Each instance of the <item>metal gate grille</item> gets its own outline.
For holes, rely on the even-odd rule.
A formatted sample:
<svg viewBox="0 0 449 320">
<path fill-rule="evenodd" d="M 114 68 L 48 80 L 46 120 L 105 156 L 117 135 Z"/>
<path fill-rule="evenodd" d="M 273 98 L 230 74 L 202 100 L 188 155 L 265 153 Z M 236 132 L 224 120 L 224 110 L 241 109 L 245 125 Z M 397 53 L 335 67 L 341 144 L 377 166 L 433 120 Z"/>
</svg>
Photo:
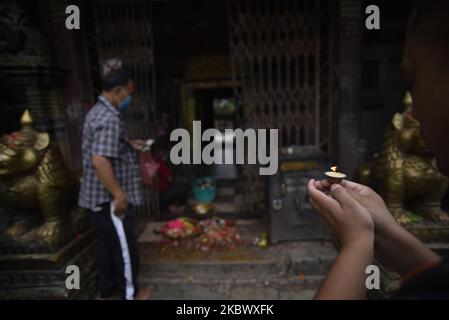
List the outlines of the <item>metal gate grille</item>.
<svg viewBox="0 0 449 320">
<path fill-rule="evenodd" d="M 156 118 L 155 97 L 155 80 L 153 46 L 151 1 L 139 0 L 96 0 L 94 1 L 85 1 L 84 5 L 90 10 L 92 22 L 92 33 L 89 38 L 93 51 L 92 67 L 98 74 L 98 65 L 100 61 L 113 57 L 120 57 L 131 73 L 135 84 L 135 93 L 132 107 L 126 113 L 126 121 L 129 138 L 145 138 L 154 137 L 154 131 Z M 145 203 L 141 212 L 148 215 L 156 215 L 158 211 L 158 205 L 157 182 L 151 190 L 145 187 Z"/>
<path fill-rule="evenodd" d="M 332 111 L 331 83 L 332 65 L 329 53 L 331 49 L 329 33 L 329 1 L 323 0 L 229 0 L 229 19 L 231 54 L 234 70 L 239 70 L 241 87 L 236 89 L 236 94 L 240 98 L 241 126 L 248 128 L 279 128 L 279 147 L 291 145 L 307 145 L 320 146 L 328 152 L 332 144 L 329 117 Z M 253 166 L 245 166 L 244 173 L 248 192 L 246 196 L 246 209 L 252 211 L 262 209 L 257 204 L 264 204 L 264 185 L 258 174 L 258 170 Z"/>
</svg>

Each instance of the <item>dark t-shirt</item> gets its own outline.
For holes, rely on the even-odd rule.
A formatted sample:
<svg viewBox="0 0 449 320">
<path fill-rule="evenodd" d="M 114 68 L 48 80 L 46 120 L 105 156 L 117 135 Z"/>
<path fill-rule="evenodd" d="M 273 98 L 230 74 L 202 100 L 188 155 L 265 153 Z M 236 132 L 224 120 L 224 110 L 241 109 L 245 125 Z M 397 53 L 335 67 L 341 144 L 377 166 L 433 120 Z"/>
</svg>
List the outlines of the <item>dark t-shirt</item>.
<svg viewBox="0 0 449 320">
<path fill-rule="evenodd" d="M 396 300 L 415 299 L 417 300 L 422 299 L 449 299 L 449 259 L 444 259 L 438 266 L 431 268 L 416 275 L 412 278 L 406 281 L 393 295 L 390 299 Z"/>
</svg>

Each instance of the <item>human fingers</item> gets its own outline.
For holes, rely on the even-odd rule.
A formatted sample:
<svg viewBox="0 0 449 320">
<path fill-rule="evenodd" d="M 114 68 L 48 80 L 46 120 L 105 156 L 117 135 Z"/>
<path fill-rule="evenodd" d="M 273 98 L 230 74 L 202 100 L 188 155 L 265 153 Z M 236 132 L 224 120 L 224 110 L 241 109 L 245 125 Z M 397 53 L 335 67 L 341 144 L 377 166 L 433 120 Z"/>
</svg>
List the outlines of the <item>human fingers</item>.
<svg viewBox="0 0 449 320">
<path fill-rule="evenodd" d="M 114 210 L 115 215 L 117 215 L 117 216 L 122 214 L 124 212 L 124 208 L 120 206 L 116 206 Z"/>
<path fill-rule="evenodd" d="M 325 211 L 329 212 L 333 212 L 336 210 L 340 210 L 341 208 L 340 204 L 334 199 L 333 198 L 328 196 L 324 193 L 315 187 L 315 180 L 311 179 L 308 184 L 308 188 L 309 198 L 319 205 L 320 208 Z"/>
<path fill-rule="evenodd" d="M 313 209 L 319 213 L 329 226 L 333 229 L 334 229 L 335 222 L 335 218 L 331 215 L 333 214 L 327 212 L 321 208 L 319 204 L 312 199 L 309 199 L 309 202 Z"/>
<path fill-rule="evenodd" d="M 331 188 L 330 188 L 332 195 L 338 202 L 343 209 L 347 209 L 352 207 L 357 206 L 358 203 L 356 199 L 349 194 L 347 189 L 338 184 L 332 184 Z"/>
<path fill-rule="evenodd" d="M 309 203 L 312 207 L 316 211 L 320 213 L 322 212 L 322 210 L 318 203 L 313 200 L 314 199 L 309 198 Z"/>
<path fill-rule="evenodd" d="M 348 194 L 356 200 L 362 204 L 364 204 L 366 201 L 366 197 L 359 192 L 349 188 L 347 188 L 345 189 Z"/>
<path fill-rule="evenodd" d="M 121 216 L 125 214 L 127 210 L 128 206 L 129 205 L 125 204 L 119 208 L 119 211 L 116 211 L 116 215 L 119 216 Z"/>
<path fill-rule="evenodd" d="M 357 183 L 349 180 L 344 179 L 340 184 L 344 187 L 348 189 L 350 189 L 357 192 L 360 192 L 368 188 L 367 186 L 360 184 Z"/>
<path fill-rule="evenodd" d="M 325 191 L 329 189 L 330 185 L 330 183 L 326 180 L 322 180 L 318 181 L 315 181 L 315 186 L 318 190 L 323 191 Z"/>
<path fill-rule="evenodd" d="M 126 211 L 128 204 L 126 197 L 124 198 L 116 199 L 115 202 L 115 208 L 114 213 L 117 215 L 121 215 Z"/>
</svg>

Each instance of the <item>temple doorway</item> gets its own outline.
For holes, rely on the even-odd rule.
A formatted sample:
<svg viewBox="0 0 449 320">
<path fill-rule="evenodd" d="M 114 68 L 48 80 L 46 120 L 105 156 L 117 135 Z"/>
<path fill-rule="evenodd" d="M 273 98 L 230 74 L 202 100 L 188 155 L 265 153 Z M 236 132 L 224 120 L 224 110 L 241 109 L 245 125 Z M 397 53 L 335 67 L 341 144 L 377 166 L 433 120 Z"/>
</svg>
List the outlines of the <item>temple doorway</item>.
<svg viewBox="0 0 449 320">
<path fill-rule="evenodd" d="M 329 1 L 224 1 L 162 1 L 153 3 L 154 57 L 156 64 L 156 92 L 158 113 L 168 113 L 172 129 L 180 127 L 191 131 L 193 120 L 201 120 L 203 130 L 207 128 L 277 128 L 279 132 L 279 146 L 283 148 L 307 146 L 321 150 L 327 156 L 334 152 L 334 129 L 330 117 L 334 109 L 333 83 L 334 51 L 329 15 L 333 7 Z M 240 216 L 264 215 L 266 211 L 266 182 L 259 174 L 257 165 L 230 166 L 219 165 L 215 166 L 194 166 L 176 169 L 187 174 L 190 180 L 205 175 L 212 175 L 228 187 L 232 186 L 236 210 Z M 233 111 L 220 115 L 217 110 L 220 106 Z"/>
</svg>

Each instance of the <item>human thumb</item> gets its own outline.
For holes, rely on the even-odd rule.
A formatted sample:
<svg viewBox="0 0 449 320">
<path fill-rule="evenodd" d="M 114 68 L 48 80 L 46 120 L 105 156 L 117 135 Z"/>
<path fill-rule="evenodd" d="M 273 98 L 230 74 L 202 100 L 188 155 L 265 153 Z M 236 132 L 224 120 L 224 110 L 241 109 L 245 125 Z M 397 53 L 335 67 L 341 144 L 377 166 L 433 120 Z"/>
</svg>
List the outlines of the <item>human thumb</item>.
<svg viewBox="0 0 449 320">
<path fill-rule="evenodd" d="M 356 200 L 352 197 L 351 196 L 345 188 L 338 184 L 332 184 L 330 188 L 332 196 L 337 200 L 342 207 L 343 208 L 347 208 L 353 206 L 356 202 Z"/>
<path fill-rule="evenodd" d="M 352 197 L 362 204 L 365 202 L 366 198 L 367 197 L 354 190 L 347 188 L 345 188 L 345 189 L 351 197 Z"/>
</svg>

